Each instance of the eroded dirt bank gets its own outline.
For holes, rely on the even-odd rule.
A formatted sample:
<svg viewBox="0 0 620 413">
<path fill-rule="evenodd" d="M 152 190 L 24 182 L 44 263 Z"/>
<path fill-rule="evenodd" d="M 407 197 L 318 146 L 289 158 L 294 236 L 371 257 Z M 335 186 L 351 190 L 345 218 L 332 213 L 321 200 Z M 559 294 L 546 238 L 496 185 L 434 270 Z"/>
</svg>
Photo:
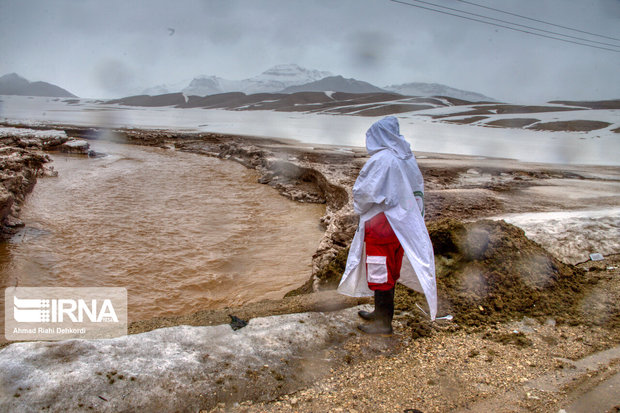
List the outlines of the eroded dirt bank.
<svg viewBox="0 0 620 413">
<path fill-rule="evenodd" d="M 14 232 L 17 227 L 24 226 L 18 217 L 21 207 L 27 194 L 31 192 L 36 183 L 37 177 L 47 174 L 54 175 L 53 167 L 46 165 L 50 158 L 43 151 L 59 151 L 67 153 L 84 154 L 89 154 L 89 147 L 86 141 L 78 139 L 70 138 L 62 131 L 55 130 L 41 131 L 25 128 L 1 128 L 0 133 L 0 193 L 0 238 L 4 238 Z"/>
</svg>

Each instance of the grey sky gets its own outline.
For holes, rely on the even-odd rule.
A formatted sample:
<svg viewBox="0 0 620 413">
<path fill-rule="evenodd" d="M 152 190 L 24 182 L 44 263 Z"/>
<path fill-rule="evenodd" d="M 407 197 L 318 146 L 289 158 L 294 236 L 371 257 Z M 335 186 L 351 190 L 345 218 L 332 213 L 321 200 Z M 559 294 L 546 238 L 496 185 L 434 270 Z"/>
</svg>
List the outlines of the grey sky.
<svg viewBox="0 0 620 413">
<path fill-rule="evenodd" d="M 218 0 L 134 0 L 130 1 L 106 0 L 0 0 L 0 75 L 15 72 L 29 79 L 52 82 L 82 97 L 119 97 L 159 84 L 179 82 L 203 74 L 235 79 L 252 77 L 277 64 L 296 63 L 303 67 L 322 70 L 367 81 L 379 86 L 417 81 L 441 83 L 513 102 L 535 102 L 559 98 L 574 99 L 620 98 L 620 53 L 588 48 L 490 26 L 383 0 Z M 620 38 L 620 0 L 471 0 L 478 3 L 584 30 Z M 455 0 L 427 0 L 456 8 L 530 25 L 534 23 L 466 5 Z M 620 45 L 620 41 L 588 37 L 594 39 Z M 587 36 L 579 33 L 566 32 L 575 36 Z M 546 25 L 547 30 L 561 30 Z"/>
</svg>

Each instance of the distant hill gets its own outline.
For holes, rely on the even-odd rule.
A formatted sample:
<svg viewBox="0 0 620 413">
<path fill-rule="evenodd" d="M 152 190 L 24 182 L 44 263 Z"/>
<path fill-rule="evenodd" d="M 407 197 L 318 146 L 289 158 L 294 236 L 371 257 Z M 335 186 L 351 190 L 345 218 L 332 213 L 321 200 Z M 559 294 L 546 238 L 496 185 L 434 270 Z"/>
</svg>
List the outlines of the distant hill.
<svg viewBox="0 0 620 413">
<path fill-rule="evenodd" d="M 11 73 L 0 77 L 0 95 L 40 96 L 51 97 L 78 97 L 62 88 L 50 83 L 39 81 L 31 82 L 15 73 Z"/>
<path fill-rule="evenodd" d="M 457 89 L 442 84 L 432 83 L 413 82 L 399 85 L 392 85 L 384 87 L 385 90 L 407 96 L 421 96 L 425 97 L 438 96 L 442 96 L 449 97 L 471 102 L 497 102 L 497 100 L 487 96 L 474 92 Z"/>
<path fill-rule="evenodd" d="M 384 93 L 386 91 L 371 84 L 366 82 L 353 79 L 347 79 L 341 76 L 330 76 L 322 79 L 301 85 L 288 87 L 282 90 L 282 93 L 313 92 L 324 92 L 328 91 L 348 93 Z"/>
<path fill-rule="evenodd" d="M 189 96 L 179 93 L 168 94 L 157 96 L 140 95 L 107 101 L 108 104 L 118 104 L 132 106 L 174 106 L 180 108 L 218 108 L 232 110 L 271 110 L 287 112 L 309 112 L 331 114 L 353 114 L 363 116 L 380 116 L 390 114 L 408 112 L 445 106 L 449 104 L 441 100 L 424 98 L 411 98 L 392 93 L 383 92 L 363 93 L 352 93 L 329 91 L 315 91 L 290 93 L 263 93 L 247 95 L 240 92 L 233 92 L 203 96 Z"/>
</svg>

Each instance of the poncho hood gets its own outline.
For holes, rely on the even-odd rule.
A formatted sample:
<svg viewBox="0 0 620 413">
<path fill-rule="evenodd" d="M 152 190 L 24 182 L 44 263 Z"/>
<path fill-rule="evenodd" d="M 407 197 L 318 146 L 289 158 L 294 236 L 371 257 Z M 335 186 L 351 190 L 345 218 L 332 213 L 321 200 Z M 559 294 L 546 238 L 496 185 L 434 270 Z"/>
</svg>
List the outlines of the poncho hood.
<svg viewBox="0 0 620 413">
<path fill-rule="evenodd" d="M 372 155 L 382 150 L 387 149 L 394 153 L 394 155 L 401 159 L 407 159 L 413 156 L 410 145 L 400 133 L 399 123 L 397 118 L 393 116 L 388 116 L 376 122 L 370 127 L 366 133 L 366 147 L 369 154 Z"/>
</svg>

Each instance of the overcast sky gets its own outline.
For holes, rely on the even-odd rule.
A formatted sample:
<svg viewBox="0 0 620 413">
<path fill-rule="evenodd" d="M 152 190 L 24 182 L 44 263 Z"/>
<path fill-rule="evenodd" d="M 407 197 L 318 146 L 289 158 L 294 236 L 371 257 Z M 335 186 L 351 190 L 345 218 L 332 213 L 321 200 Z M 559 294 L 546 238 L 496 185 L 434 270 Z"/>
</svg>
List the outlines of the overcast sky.
<svg viewBox="0 0 620 413">
<path fill-rule="evenodd" d="M 202 74 L 241 79 L 252 77 L 277 64 L 292 63 L 366 81 L 379 86 L 412 82 L 434 82 L 477 92 L 509 102 L 541 102 L 553 99 L 599 99 L 620 98 L 620 53 L 575 45 L 487 25 L 384 0 L 168 0 L 0 0 L 0 75 L 15 72 L 31 81 L 42 80 L 56 84 L 82 97 L 119 97 L 159 84 L 186 81 Z M 620 39 L 620 0 L 470 0 L 476 3 L 590 32 Z M 465 4 L 457 0 L 424 0 L 467 11 L 616 45 L 620 51 L 620 42 L 544 25 Z"/>
</svg>

